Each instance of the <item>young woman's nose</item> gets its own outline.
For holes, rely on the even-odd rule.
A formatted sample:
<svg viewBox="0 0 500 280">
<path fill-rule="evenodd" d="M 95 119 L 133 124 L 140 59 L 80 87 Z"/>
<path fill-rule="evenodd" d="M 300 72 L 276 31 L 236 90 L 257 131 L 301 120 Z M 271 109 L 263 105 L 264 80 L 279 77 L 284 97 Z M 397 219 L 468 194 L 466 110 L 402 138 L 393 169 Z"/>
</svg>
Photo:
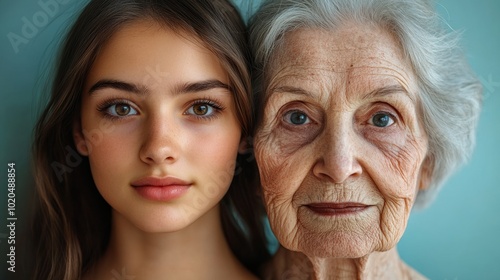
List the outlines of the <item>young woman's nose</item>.
<svg viewBox="0 0 500 280">
<path fill-rule="evenodd" d="M 348 179 L 358 177 L 362 172 L 362 168 L 359 159 L 358 151 L 356 148 L 357 134 L 352 128 L 352 122 L 346 121 L 337 121 L 335 125 L 327 126 L 328 131 L 323 134 L 317 149 L 317 161 L 313 168 L 314 175 L 320 178 L 329 180 L 333 183 L 339 184 L 343 183 Z"/>
<path fill-rule="evenodd" d="M 180 138 L 178 125 L 172 118 L 168 119 L 165 115 L 159 116 L 150 117 L 147 121 L 147 124 L 143 126 L 142 136 L 143 134 L 142 145 L 140 151 L 140 157 L 142 161 L 148 164 L 174 163 L 178 158 L 179 154 L 179 144 Z"/>
</svg>

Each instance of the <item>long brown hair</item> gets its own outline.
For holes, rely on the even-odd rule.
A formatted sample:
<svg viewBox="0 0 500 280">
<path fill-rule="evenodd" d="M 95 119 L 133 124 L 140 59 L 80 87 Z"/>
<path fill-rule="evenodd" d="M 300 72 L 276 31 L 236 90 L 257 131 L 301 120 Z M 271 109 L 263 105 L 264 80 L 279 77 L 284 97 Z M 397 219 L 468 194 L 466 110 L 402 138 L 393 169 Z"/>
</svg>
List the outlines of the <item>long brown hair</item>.
<svg viewBox="0 0 500 280">
<path fill-rule="evenodd" d="M 65 39 L 57 63 L 57 71 L 53 80 L 50 98 L 36 126 L 33 148 L 33 159 L 36 187 L 36 198 L 33 225 L 34 266 L 33 279 L 79 279 L 102 255 L 108 244 L 111 220 L 111 208 L 97 191 L 91 175 L 88 159 L 77 154 L 72 135 L 73 123 L 79 118 L 82 89 L 88 73 L 100 50 L 114 33 L 125 24 L 142 19 L 151 19 L 172 30 L 187 32 L 195 37 L 218 57 L 229 76 L 231 89 L 235 97 L 237 116 L 242 128 L 243 137 L 248 137 L 253 128 L 252 105 L 249 66 L 250 59 L 244 24 L 236 9 L 226 0 L 96 0 L 90 2 L 83 10 Z M 257 196 L 256 185 L 257 175 L 255 163 L 251 154 L 238 156 L 236 170 L 232 185 L 221 203 L 221 220 L 228 243 L 236 256 L 249 270 L 256 272 L 261 263 L 269 258 L 263 225 L 264 211 Z"/>
</svg>

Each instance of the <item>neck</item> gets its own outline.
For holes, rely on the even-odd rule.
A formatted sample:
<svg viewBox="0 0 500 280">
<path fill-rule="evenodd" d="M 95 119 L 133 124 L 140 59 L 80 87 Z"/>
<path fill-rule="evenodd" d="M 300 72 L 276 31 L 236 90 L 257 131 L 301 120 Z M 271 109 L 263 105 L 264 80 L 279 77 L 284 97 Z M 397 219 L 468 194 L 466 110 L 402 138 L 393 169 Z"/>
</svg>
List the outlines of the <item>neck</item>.
<svg viewBox="0 0 500 280">
<path fill-rule="evenodd" d="M 395 247 L 387 252 L 375 252 L 363 257 L 355 259 L 323 258 L 310 257 L 298 252 L 289 251 L 281 246 L 277 253 L 265 269 L 266 279 L 286 279 L 290 278 L 297 279 L 325 280 L 356 279 L 425 279 L 419 274 L 407 266 L 400 258 Z"/>
<path fill-rule="evenodd" d="M 185 228 L 176 232 L 160 233 L 147 233 L 137 228 L 117 212 L 113 212 L 110 240 L 107 250 L 94 269 L 87 274 L 87 279 L 102 279 L 135 277 L 139 279 L 163 279 L 167 276 L 173 279 L 226 279 L 233 278 L 252 279 L 252 275 L 243 267 L 232 253 L 223 233 L 219 212 L 219 207 L 217 206 Z"/>
</svg>

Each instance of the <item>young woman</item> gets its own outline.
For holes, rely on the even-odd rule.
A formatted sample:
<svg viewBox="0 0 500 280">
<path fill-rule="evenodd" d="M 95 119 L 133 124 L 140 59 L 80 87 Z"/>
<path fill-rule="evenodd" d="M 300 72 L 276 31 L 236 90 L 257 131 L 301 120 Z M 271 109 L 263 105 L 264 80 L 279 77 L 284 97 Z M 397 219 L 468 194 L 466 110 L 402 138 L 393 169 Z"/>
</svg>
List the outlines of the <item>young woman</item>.
<svg viewBox="0 0 500 280">
<path fill-rule="evenodd" d="M 255 175 L 254 160 L 244 153 L 246 138 L 252 128 L 252 112 L 246 38 L 243 23 L 234 7 L 225 0 L 156 1 L 152 0 L 95 0 L 86 6 L 67 36 L 59 59 L 50 99 L 37 125 L 34 147 L 34 163 L 37 194 L 34 223 L 35 264 L 33 279 L 173 279 L 254 279 L 258 266 L 268 258 L 259 200 L 251 182 Z"/>
</svg>

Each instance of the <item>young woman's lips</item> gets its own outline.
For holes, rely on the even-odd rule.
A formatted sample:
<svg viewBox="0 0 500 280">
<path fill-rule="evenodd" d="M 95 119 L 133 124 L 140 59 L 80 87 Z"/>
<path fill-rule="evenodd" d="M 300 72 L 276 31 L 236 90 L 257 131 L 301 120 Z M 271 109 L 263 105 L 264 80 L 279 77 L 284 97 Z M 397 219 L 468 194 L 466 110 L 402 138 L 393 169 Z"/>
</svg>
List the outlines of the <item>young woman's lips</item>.
<svg viewBox="0 0 500 280">
<path fill-rule="evenodd" d="M 354 214 L 362 211 L 371 206 L 359 203 L 351 202 L 345 203 L 313 203 L 305 205 L 307 208 L 317 214 L 325 216 L 332 216 L 343 215 Z"/>
<path fill-rule="evenodd" d="M 173 177 L 158 178 L 154 177 L 146 177 L 135 181 L 131 184 L 138 193 L 143 197 L 150 200 L 161 201 L 169 201 L 180 197 L 187 192 L 191 185 L 191 183 L 186 182 L 180 179 Z"/>
</svg>

